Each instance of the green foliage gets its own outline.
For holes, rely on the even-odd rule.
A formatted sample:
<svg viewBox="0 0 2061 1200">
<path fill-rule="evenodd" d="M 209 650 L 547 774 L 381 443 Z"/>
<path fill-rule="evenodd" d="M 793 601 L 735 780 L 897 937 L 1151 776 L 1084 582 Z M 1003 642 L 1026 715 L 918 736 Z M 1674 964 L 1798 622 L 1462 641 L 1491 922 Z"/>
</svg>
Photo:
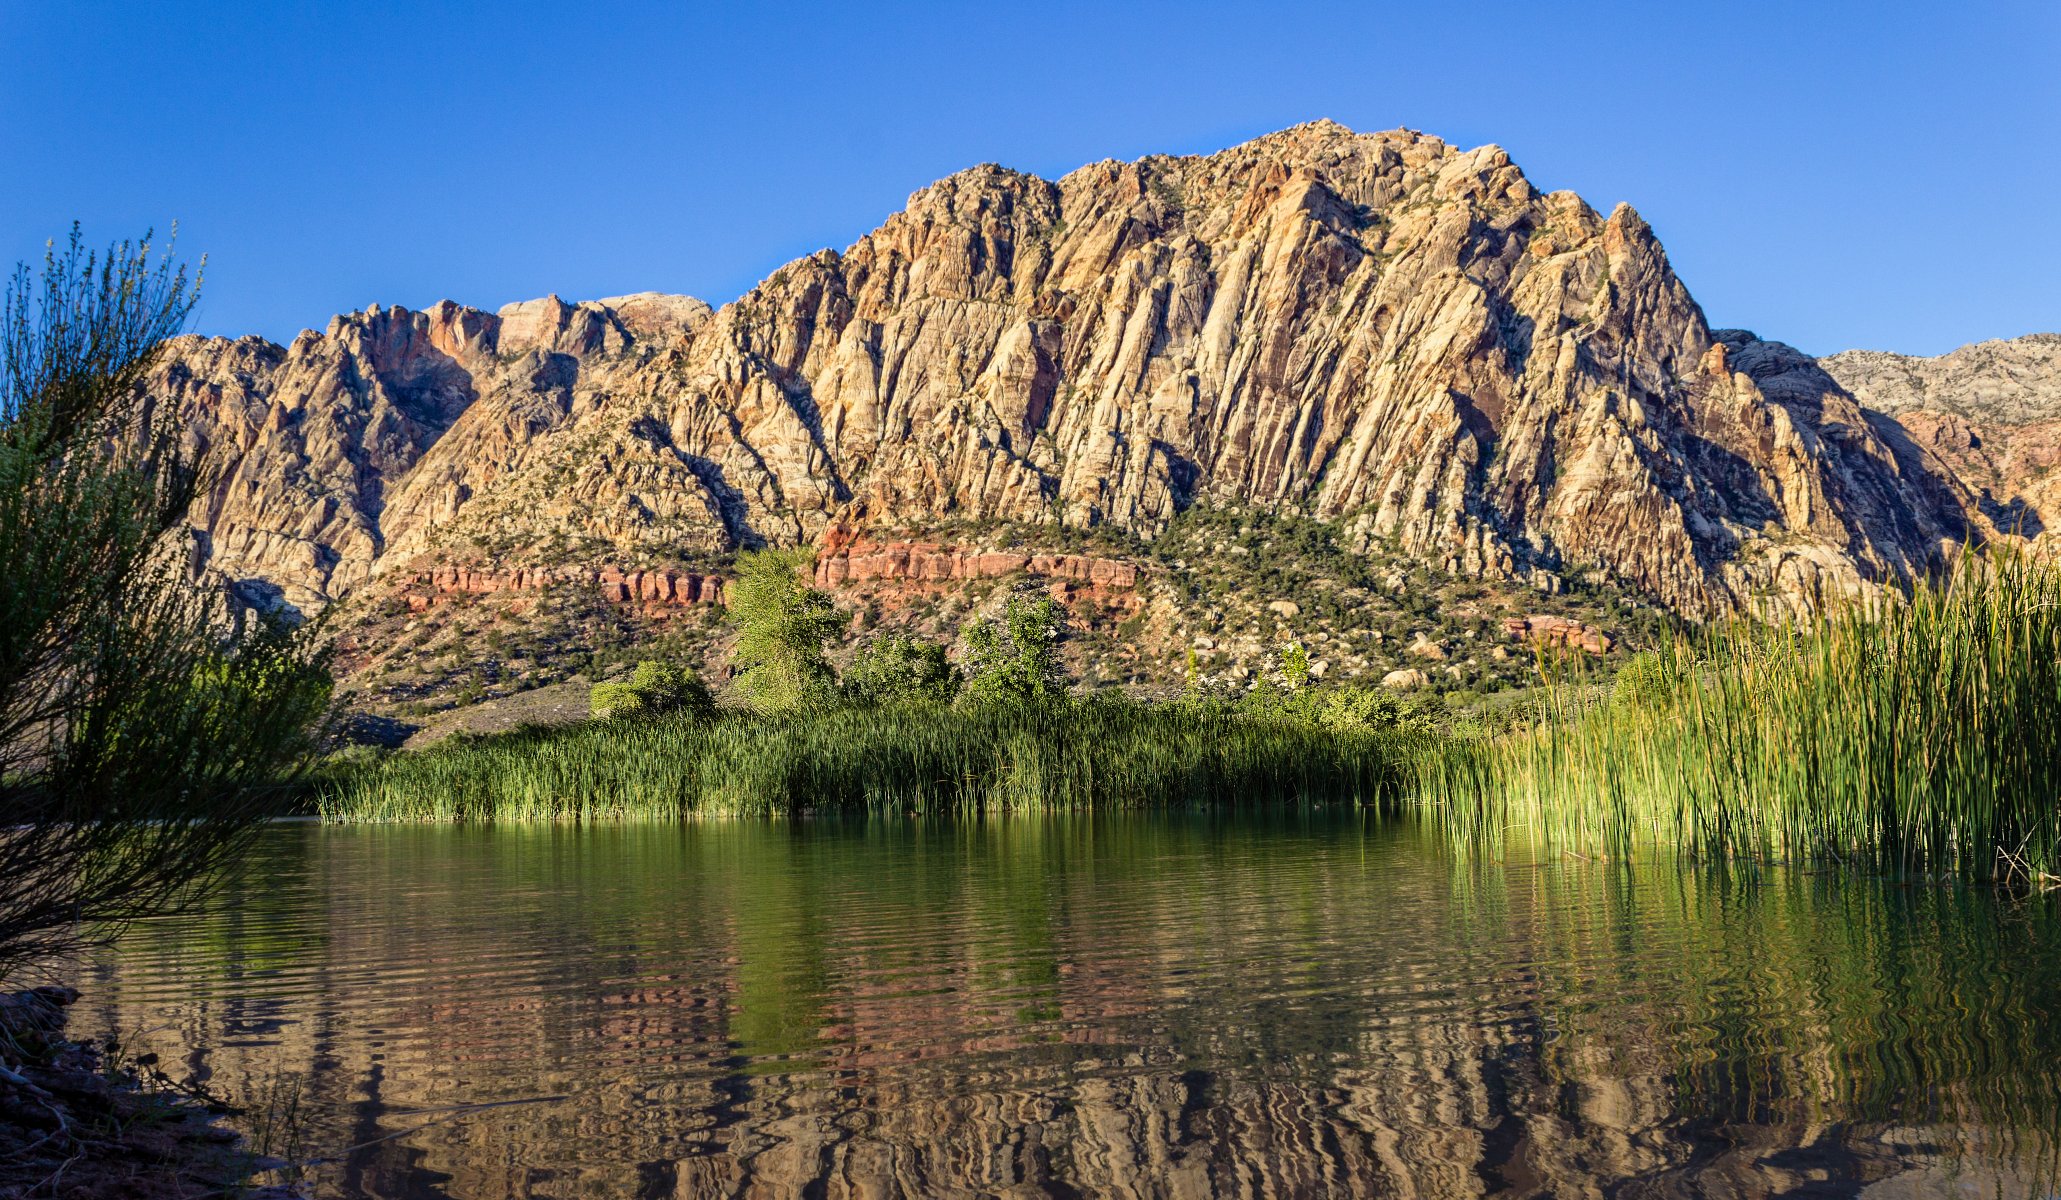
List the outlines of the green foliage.
<svg viewBox="0 0 2061 1200">
<path fill-rule="evenodd" d="M 1668 660 L 1656 651 L 1643 651 L 1636 654 L 1619 669 L 1612 685 L 1610 703 L 1613 709 L 1626 714 L 1655 709 L 1668 701 L 1674 686 Z"/>
<path fill-rule="evenodd" d="M 1185 192 L 1179 181 L 1164 172 L 1154 173 L 1149 184 L 1152 193 L 1169 215 L 1179 215 L 1185 208 Z"/>
<path fill-rule="evenodd" d="M 712 723 L 667 717 L 637 722 L 598 722 L 556 731 L 530 730 L 394 756 L 348 780 L 323 803 L 326 817 L 347 821 L 672 819 L 698 814 L 788 814 L 819 809 L 942 813 L 1213 804 L 1237 805 L 1330 800 L 1392 805 L 1414 752 L 1409 738 L 1395 734 L 1253 719 L 1236 712 L 1093 697 L 1072 704 L 948 707 L 926 703 L 892 703 L 870 708 L 843 707 L 779 718 L 731 710 Z"/>
<path fill-rule="evenodd" d="M 1667 845 L 1708 859 L 1821 860 L 1870 864 L 1891 874 L 1918 872 L 2027 881 L 2061 872 L 2061 570 L 2014 554 L 1968 555 L 1950 579 L 1918 585 L 1910 597 L 1835 610 L 1807 625 L 1730 623 L 1676 641 L 1657 661 L 1633 667 L 1605 704 L 1588 701 L 1579 683 L 1556 686 L 1547 723 L 1495 741 L 1456 741 L 1425 763 L 1423 792 L 1472 836 L 1492 841 L 1513 826 L 1587 855 L 1630 856 L 1643 844 Z"/>
<path fill-rule="evenodd" d="M 842 677 L 843 696 L 857 704 L 877 704 L 901 700 L 916 700 L 947 704 L 957 696 L 962 683 L 959 671 L 947 659 L 943 645 L 906 637 L 877 638 L 862 647 Z"/>
<path fill-rule="evenodd" d="M 1268 509 L 1224 508 L 1198 503 L 1183 511 L 1153 545 L 1152 553 L 1164 561 L 1213 562 L 1226 571 L 1235 563 L 1242 583 L 1263 595 L 1293 595 L 1307 610 L 1313 605 L 1325 616 L 1346 616 L 1344 609 L 1332 613 L 1333 593 L 1310 585 L 1315 581 L 1330 581 L 1349 589 L 1368 590 L 1377 586 L 1368 557 L 1347 551 L 1339 544 L 1336 526 Z"/>
<path fill-rule="evenodd" d="M 814 552 L 804 549 L 750 551 L 738 557 L 736 578 L 728 591 L 730 614 L 739 631 L 733 658 L 738 688 L 763 712 L 789 712 L 823 707 L 836 697 L 836 678 L 824 654 L 826 644 L 841 635 L 850 618 L 837 610 L 828 594 L 805 584 Z"/>
<path fill-rule="evenodd" d="M 1443 734 L 1455 718 L 1444 698 L 1435 693 L 1419 692 L 1400 697 L 1386 689 L 1355 684 L 1293 688 L 1261 683 L 1230 702 L 1235 710 L 1248 718 L 1307 725 L 1336 732 L 1388 732 L 1428 738 Z"/>
<path fill-rule="evenodd" d="M 231 633 L 218 629 L 211 603 L 186 577 L 183 516 L 204 479 L 171 415 L 144 401 L 139 388 L 160 345 L 182 327 L 195 295 L 185 272 L 145 243 L 116 246 L 104 258 L 84 251 L 76 228 L 65 249 L 48 254 L 38 288 L 24 267 L 13 278 L 0 327 L 0 815 L 0 977 L 17 965 L 111 934 L 125 921 L 161 913 L 194 893 L 272 810 L 280 784 L 310 758 L 311 729 L 327 705 L 330 681 L 309 629 L 253 618 Z"/>
<path fill-rule="evenodd" d="M 1066 681 L 1056 653 L 1064 618 L 1056 602 L 1044 597 L 1032 600 L 1011 596 L 1000 615 L 977 623 L 967 632 L 967 697 L 976 704 L 1021 705 L 1058 699 L 1066 694 Z"/>
<path fill-rule="evenodd" d="M 1323 690 L 1318 696 L 1317 719 L 1327 727 L 1345 729 L 1394 729 L 1402 726 L 1411 718 L 1422 720 L 1425 708 L 1421 705 L 1408 709 L 1390 690 L 1366 686 L 1342 686 Z"/>
<path fill-rule="evenodd" d="M 630 679 L 596 684 L 590 689 L 590 711 L 598 718 L 658 715 L 679 712 L 691 719 L 705 720 L 714 717 L 716 705 L 710 691 L 698 676 L 671 660 L 645 660 L 638 663 Z"/>
<path fill-rule="evenodd" d="M 1280 669 L 1284 681 L 1291 690 L 1299 691 L 1307 687 L 1310 681 L 1311 661 L 1308 651 L 1299 641 L 1292 641 L 1282 651 L 1280 657 Z"/>
</svg>

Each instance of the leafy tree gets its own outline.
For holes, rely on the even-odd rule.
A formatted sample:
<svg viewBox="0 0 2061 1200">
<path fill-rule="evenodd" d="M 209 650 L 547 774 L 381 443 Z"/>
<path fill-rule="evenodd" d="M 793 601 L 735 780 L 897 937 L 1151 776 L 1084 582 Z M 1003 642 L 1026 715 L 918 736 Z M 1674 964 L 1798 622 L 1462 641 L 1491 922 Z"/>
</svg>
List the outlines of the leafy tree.
<svg viewBox="0 0 2061 1200">
<path fill-rule="evenodd" d="M 948 703 L 958 694 L 962 683 L 959 671 L 947 659 L 943 645 L 906 637 L 886 637 L 867 642 L 843 674 L 842 689 L 847 698 L 857 703 L 872 704 L 904 699 Z"/>
<path fill-rule="evenodd" d="M 117 245 L 103 256 L 84 251 L 76 227 L 65 247 L 47 253 L 39 283 L 21 266 L 8 286 L 0 329 L 0 977 L 28 962 L 113 935 L 125 921 L 162 913 L 196 894 L 278 804 L 280 790 L 312 755 L 314 729 L 327 705 L 330 681 L 310 630 L 256 618 L 225 632 L 213 598 L 189 579 L 183 515 L 204 478 L 173 413 L 151 404 L 140 388 L 161 343 L 181 329 L 196 295 L 185 269 L 144 242 Z"/>
<path fill-rule="evenodd" d="M 814 552 L 804 549 L 750 551 L 739 556 L 737 579 L 728 592 L 730 615 L 740 630 L 733 657 L 738 685 L 759 709 L 780 712 L 820 707 L 836 696 L 836 676 L 823 654 L 827 643 L 841 635 L 850 618 L 836 609 L 829 595 L 804 583 Z"/>
<path fill-rule="evenodd" d="M 1063 624 L 1058 607 L 1049 597 L 1032 600 L 1012 596 L 999 616 L 974 624 L 967 636 L 967 695 L 977 703 L 1020 704 L 1064 697 L 1066 682 L 1056 651 Z"/>
<path fill-rule="evenodd" d="M 710 690 L 697 675 L 669 660 L 646 660 L 639 663 L 628 680 L 595 684 L 590 691 L 590 709 L 597 718 L 685 713 L 698 720 L 707 720 L 715 717 L 716 705 Z"/>
</svg>

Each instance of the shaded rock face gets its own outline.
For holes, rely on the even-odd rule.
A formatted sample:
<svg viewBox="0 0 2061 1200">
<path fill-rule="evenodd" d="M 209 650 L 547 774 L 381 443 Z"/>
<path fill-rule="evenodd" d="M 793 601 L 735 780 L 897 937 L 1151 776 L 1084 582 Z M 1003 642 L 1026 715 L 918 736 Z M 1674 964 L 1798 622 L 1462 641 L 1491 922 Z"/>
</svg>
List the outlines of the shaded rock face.
<svg viewBox="0 0 2061 1200">
<path fill-rule="evenodd" d="M 1915 357 L 1875 351 L 1851 350 L 1822 359 L 1823 368 L 1865 405 L 1894 417 L 1914 442 L 1941 461 L 1976 494 L 1985 517 L 1997 528 L 2033 535 L 2051 533 L 2061 526 L 2061 334 L 2048 333 L 1972 344 L 1937 357 Z"/>
<path fill-rule="evenodd" d="M 1759 607 L 1793 610 L 1909 577 L 1970 532 L 1969 489 L 1939 479 L 1938 458 L 1862 407 L 1808 356 L 1743 335 L 1714 336 L 1647 225 L 1627 206 L 1603 217 L 1570 193 L 1540 194 L 1495 146 L 1465 152 L 1408 130 L 1364 135 L 1316 122 L 1203 157 L 1095 163 L 1054 182 L 986 165 L 937 182 L 848 250 L 801 258 L 722 310 L 655 294 L 571 305 L 550 297 L 489 314 L 443 302 L 426 313 L 370 309 L 281 348 L 256 340 L 183 340 L 154 382 L 232 466 L 195 515 L 218 571 L 273 580 L 297 603 L 319 603 L 422 555 L 524 562 L 678 560 L 740 546 L 818 541 L 832 525 L 978 519 L 1117 526 L 1148 538 L 1197 501 L 1277 506 L 1339 522 L 1364 544 L 1380 538 L 1449 570 L 1555 584 L 1562 572 L 1597 571 L 1692 615 Z"/>
</svg>

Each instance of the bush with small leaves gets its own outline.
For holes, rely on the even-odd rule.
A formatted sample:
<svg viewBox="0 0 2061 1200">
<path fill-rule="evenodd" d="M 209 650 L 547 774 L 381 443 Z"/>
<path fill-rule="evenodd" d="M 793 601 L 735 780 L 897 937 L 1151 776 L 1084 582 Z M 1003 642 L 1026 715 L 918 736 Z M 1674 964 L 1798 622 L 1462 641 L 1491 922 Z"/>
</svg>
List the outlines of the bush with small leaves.
<svg viewBox="0 0 2061 1200">
<path fill-rule="evenodd" d="M 39 281 L 24 267 L 0 288 L 0 806 L 0 991 L 20 968 L 46 969 L 82 945 L 111 937 L 128 922 L 163 914 L 198 896 L 282 803 L 289 783 L 310 763 L 329 704 L 330 682 L 317 624 L 247 619 L 226 630 L 217 623 L 213 595 L 194 587 L 185 566 L 186 514 L 214 470 L 175 410 L 151 401 L 145 385 L 166 341 L 180 332 L 197 294 L 185 268 L 145 243 L 116 245 L 105 256 L 86 251 L 75 228 L 69 242 L 48 251 Z"/>
<path fill-rule="evenodd" d="M 1669 665 L 1659 653 L 1650 650 L 1637 653 L 1619 669 L 1611 689 L 1610 705 L 1613 710 L 1626 713 L 1659 710 L 1670 700 L 1673 686 Z"/>
<path fill-rule="evenodd" d="M 647 660 L 639 663 L 629 680 L 596 684 L 590 691 L 590 709 L 597 719 L 681 713 L 700 719 L 711 719 L 715 714 L 715 702 L 708 688 L 695 674 L 672 662 L 663 660 Z"/>
<path fill-rule="evenodd" d="M 1001 614 L 978 623 L 968 631 L 966 697 L 978 704 L 1019 705 L 1061 699 L 1066 695 L 1066 682 L 1056 653 L 1063 622 L 1058 606 L 1049 598 L 1030 600 L 1011 596 Z"/>
<path fill-rule="evenodd" d="M 1291 690 L 1300 691 L 1308 686 L 1311 676 L 1311 659 L 1307 650 L 1300 641 L 1291 641 L 1282 651 L 1280 657 L 1280 669 L 1283 680 Z"/>
<path fill-rule="evenodd" d="M 902 700 L 918 700 L 949 704 L 958 694 L 962 682 L 959 670 L 946 659 L 944 646 L 908 637 L 878 638 L 866 644 L 843 674 L 841 689 L 848 701 L 865 705 Z"/>
<path fill-rule="evenodd" d="M 1332 729 L 1392 729 L 1402 723 L 1405 715 L 1404 706 L 1392 692 L 1377 687 L 1359 686 L 1341 686 L 1322 693 L 1319 710 L 1319 722 Z"/>
</svg>

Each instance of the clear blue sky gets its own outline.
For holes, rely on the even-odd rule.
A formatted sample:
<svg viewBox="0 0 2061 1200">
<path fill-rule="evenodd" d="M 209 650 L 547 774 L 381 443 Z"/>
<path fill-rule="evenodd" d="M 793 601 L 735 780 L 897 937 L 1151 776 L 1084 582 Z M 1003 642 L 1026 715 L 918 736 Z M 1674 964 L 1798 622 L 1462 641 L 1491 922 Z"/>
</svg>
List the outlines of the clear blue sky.
<svg viewBox="0 0 2061 1200">
<path fill-rule="evenodd" d="M 1054 177 L 1089 160 L 1212 150 L 1302 120 L 1327 116 L 1359 129 L 1417 127 L 1460 144 L 1501 143 L 1541 187 L 1576 189 L 1601 210 L 1629 200 L 1650 220 L 1715 324 L 1746 326 L 1818 353 L 1858 346 L 1934 354 L 1971 340 L 2061 327 L 2061 2 L 1544 3 L 772 5 L 609 2 L 471 3 L 0 0 L 0 257 L 29 258 L 77 217 L 95 242 L 179 221 L 182 250 L 210 255 L 200 330 L 281 338 L 372 301 L 418 307 L 445 297 L 488 308 L 553 291 L 570 298 L 664 289 L 725 302 L 792 256 L 852 242 L 933 178 L 987 160 Z"/>
</svg>

